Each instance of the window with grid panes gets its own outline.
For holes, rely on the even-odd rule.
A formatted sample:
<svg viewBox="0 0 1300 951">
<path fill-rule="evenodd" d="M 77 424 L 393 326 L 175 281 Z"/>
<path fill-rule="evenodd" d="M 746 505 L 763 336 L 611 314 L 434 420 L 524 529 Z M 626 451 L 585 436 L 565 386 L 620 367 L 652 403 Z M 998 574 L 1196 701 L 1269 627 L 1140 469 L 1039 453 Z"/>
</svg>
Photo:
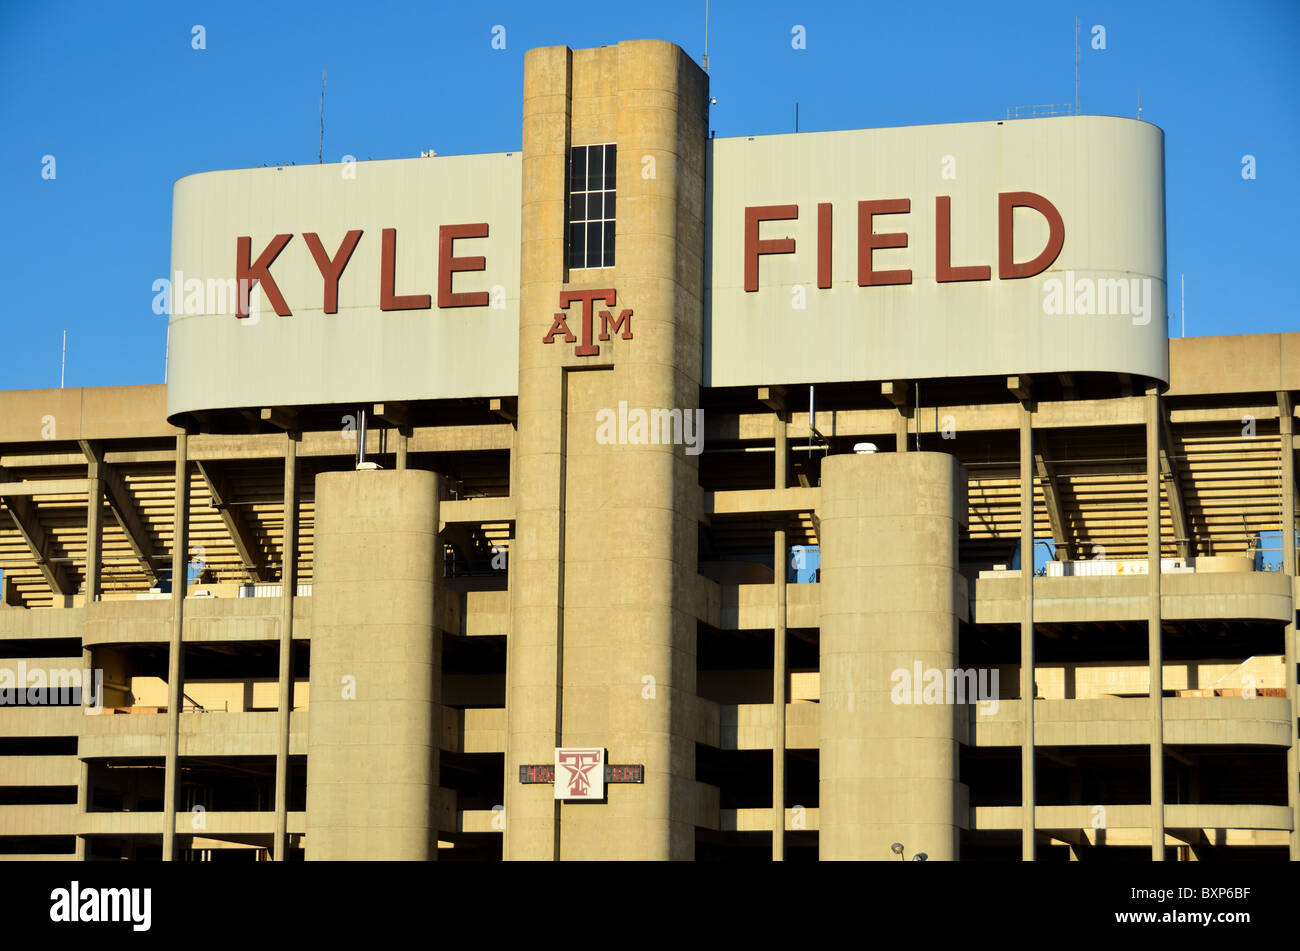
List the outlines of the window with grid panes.
<svg viewBox="0 0 1300 951">
<path fill-rule="evenodd" d="M 612 267 L 615 262 L 615 233 L 616 147 L 613 143 L 572 147 L 570 154 L 569 196 L 567 213 L 568 227 L 568 265 L 570 269 Z"/>
</svg>

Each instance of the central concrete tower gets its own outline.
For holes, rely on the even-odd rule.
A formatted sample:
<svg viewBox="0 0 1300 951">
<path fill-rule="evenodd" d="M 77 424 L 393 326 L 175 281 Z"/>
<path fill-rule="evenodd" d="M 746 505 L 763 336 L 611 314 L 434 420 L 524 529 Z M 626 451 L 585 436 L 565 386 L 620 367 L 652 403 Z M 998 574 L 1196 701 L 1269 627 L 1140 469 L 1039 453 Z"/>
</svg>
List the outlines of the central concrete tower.
<svg viewBox="0 0 1300 951">
<path fill-rule="evenodd" d="M 693 857 L 694 747 L 687 724 L 695 693 L 694 581 L 697 571 L 697 525 L 700 500 L 696 460 L 660 428 L 601 431 L 601 415 L 675 409 L 693 420 L 700 400 L 708 79 L 680 48 L 662 41 L 636 41 L 586 51 L 557 47 L 530 50 L 525 60 L 518 440 L 511 486 L 516 502 L 516 536 L 510 569 L 513 617 L 508 650 L 505 859 L 688 859 Z M 557 802 L 551 785 L 521 785 L 519 766 L 552 762 L 559 746 L 604 747 L 611 762 L 644 764 L 644 785 L 610 785 L 603 802 Z M 599 290 L 594 306 L 570 295 Z M 607 159 L 599 178 L 592 170 L 596 153 Z M 603 192 L 603 205 L 590 205 L 592 190 Z M 591 255 L 592 237 L 602 241 L 600 253 Z"/>
</svg>

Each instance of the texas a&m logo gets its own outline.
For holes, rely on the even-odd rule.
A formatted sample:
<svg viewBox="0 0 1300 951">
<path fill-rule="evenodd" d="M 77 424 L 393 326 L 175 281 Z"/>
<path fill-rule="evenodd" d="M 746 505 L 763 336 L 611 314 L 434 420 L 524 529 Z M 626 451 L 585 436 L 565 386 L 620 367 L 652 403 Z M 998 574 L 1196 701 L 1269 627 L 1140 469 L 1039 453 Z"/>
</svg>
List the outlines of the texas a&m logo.
<svg viewBox="0 0 1300 951">
<path fill-rule="evenodd" d="M 554 795 L 556 799 L 577 800 L 602 800 L 605 796 L 605 769 L 606 751 L 602 748 L 556 748 Z"/>
<path fill-rule="evenodd" d="M 562 333 L 565 343 L 575 343 L 578 339 L 569 328 L 564 311 L 575 301 L 582 301 L 582 340 L 573 353 L 578 356 L 592 356 L 600 354 L 600 347 L 593 342 L 594 320 L 594 303 L 601 300 L 612 309 L 616 303 L 616 289 L 562 291 L 559 296 L 560 312 L 555 313 L 552 326 L 541 342 L 548 344 L 553 343 L 557 334 Z M 630 309 L 622 309 L 616 318 L 611 310 L 600 310 L 600 331 L 597 340 L 609 342 L 611 333 L 619 333 L 622 340 L 633 340 L 631 321 L 634 312 Z"/>
</svg>

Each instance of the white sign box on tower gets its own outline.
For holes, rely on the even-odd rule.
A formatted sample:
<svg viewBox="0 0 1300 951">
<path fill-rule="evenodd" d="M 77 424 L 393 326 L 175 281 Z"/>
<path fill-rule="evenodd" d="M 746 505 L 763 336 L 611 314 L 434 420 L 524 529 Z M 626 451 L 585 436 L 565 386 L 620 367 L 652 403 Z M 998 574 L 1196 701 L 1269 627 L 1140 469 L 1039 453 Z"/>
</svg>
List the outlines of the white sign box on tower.
<svg viewBox="0 0 1300 951">
<path fill-rule="evenodd" d="M 554 794 L 556 800 L 603 800 L 605 796 L 605 780 L 606 750 L 602 748 L 555 748 L 555 771 Z"/>
</svg>

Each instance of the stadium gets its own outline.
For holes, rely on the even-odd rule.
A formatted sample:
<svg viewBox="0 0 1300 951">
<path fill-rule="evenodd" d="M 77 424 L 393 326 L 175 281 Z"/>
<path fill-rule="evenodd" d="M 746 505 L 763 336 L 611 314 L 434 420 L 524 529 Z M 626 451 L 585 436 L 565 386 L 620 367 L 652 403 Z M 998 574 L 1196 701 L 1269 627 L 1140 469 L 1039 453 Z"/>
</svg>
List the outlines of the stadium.
<svg viewBox="0 0 1300 951">
<path fill-rule="evenodd" d="M 1142 120 L 1086 115 L 730 138 L 710 135 L 708 74 L 672 43 L 635 40 L 597 49 L 536 48 L 525 57 L 521 152 L 204 172 L 174 184 L 171 276 L 154 287 L 170 315 L 166 384 L 0 392 L 0 857 L 15 860 L 851 860 L 1226 861 L 1298 858 L 1295 392 L 1300 391 L 1300 334 L 1168 337 L 1163 131 Z"/>
</svg>

